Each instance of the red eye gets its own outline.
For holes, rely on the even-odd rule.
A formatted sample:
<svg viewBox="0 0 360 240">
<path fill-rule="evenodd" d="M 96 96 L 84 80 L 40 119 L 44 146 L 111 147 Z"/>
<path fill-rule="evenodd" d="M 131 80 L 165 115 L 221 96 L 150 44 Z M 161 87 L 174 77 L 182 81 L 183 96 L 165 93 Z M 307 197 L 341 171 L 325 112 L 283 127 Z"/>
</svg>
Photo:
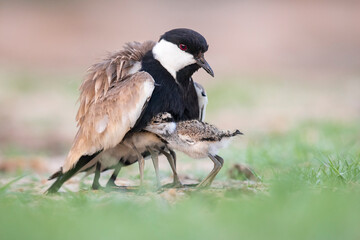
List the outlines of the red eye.
<svg viewBox="0 0 360 240">
<path fill-rule="evenodd" d="M 179 48 L 183 51 L 186 51 L 187 50 L 187 46 L 184 44 L 179 44 Z"/>
</svg>

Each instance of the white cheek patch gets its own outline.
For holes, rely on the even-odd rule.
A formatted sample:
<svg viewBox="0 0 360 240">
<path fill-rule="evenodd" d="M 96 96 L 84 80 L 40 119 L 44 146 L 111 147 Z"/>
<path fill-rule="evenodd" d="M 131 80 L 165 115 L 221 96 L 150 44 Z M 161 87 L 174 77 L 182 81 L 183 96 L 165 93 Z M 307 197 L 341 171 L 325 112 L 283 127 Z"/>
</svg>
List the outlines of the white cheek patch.
<svg viewBox="0 0 360 240">
<path fill-rule="evenodd" d="M 145 129 L 146 130 L 150 132 L 154 133 L 161 136 L 165 136 L 168 135 L 173 134 L 176 129 L 176 123 L 172 122 L 170 123 L 164 123 L 148 125 Z"/>
<path fill-rule="evenodd" d="M 95 129 L 96 127 L 96 132 L 100 134 L 100 133 L 104 132 L 108 124 L 109 120 L 109 119 L 108 115 L 106 115 L 97 123 Z"/>
<path fill-rule="evenodd" d="M 167 133 L 168 134 L 173 134 L 175 132 L 176 128 L 176 123 L 174 122 L 170 122 L 172 123 L 168 123 L 166 126 L 165 130 Z"/>
<path fill-rule="evenodd" d="M 155 45 L 152 51 L 155 59 L 157 59 L 166 70 L 176 79 L 176 72 L 179 72 L 178 71 L 186 66 L 196 63 L 196 61 L 193 56 L 193 55 L 185 51 L 180 50 L 178 46 L 174 44 L 163 39 L 162 39 Z"/>
</svg>

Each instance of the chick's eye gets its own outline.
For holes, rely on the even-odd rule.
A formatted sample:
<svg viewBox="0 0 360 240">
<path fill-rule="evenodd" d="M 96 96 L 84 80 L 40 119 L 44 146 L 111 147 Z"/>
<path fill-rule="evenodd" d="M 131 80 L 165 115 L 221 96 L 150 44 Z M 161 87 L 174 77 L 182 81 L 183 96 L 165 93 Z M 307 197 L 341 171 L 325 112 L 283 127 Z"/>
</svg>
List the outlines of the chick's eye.
<svg viewBox="0 0 360 240">
<path fill-rule="evenodd" d="M 179 44 L 179 48 L 183 51 L 186 51 L 187 50 L 187 46 L 184 44 Z"/>
</svg>

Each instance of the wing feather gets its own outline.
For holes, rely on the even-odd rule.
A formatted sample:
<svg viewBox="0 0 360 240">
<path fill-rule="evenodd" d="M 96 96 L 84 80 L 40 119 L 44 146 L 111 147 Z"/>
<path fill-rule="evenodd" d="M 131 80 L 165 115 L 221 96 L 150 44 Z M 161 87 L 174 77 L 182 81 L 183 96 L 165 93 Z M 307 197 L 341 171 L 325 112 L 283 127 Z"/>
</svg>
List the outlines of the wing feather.
<svg viewBox="0 0 360 240">
<path fill-rule="evenodd" d="M 133 42 L 127 43 L 123 49 L 112 54 L 99 63 L 93 65 L 88 69 L 88 73 L 80 86 L 79 109 L 76 116 L 76 120 L 79 127 L 82 123 L 86 115 L 90 105 L 96 102 L 106 96 L 107 92 L 114 82 L 123 80 L 133 73 L 132 69 L 136 63 L 140 63 L 144 55 L 153 48 L 156 42 L 150 41 L 143 42 L 145 43 Z"/>
<path fill-rule="evenodd" d="M 153 78 L 147 72 L 139 72 L 132 75 L 128 78 L 122 81 L 114 83 L 105 97 L 99 99 L 88 107 L 87 114 L 84 116 L 70 151 L 63 167 L 63 172 L 66 172 L 74 166 L 81 156 L 86 155 L 91 155 L 100 150 L 105 150 L 114 147 L 121 142 L 126 133 L 133 127 L 142 113 L 145 106 L 149 100 L 155 87 Z"/>
</svg>

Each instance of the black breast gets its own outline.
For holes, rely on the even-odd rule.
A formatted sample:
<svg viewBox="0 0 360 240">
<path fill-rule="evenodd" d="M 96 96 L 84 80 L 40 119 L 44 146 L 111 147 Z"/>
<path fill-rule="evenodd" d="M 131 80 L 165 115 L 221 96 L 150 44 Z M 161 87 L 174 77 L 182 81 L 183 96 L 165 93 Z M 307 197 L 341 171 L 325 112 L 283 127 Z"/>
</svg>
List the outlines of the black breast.
<svg viewBox="0 0 360 240">
<path fill-rule="evenodd" d="M 199 118 L 198 102 L 197 95 L 193 84 L 190 84 L 190 78 L 192 74 L 187 77 L 190 72 L 189 70 L 178 72 L 177 80 L 180 76 L 181 81 L 177 81 L 181 84 L 176 83 L 176 82 L 172 76 L 153 56 L 151 51 L 144 56 L 142 63 L 142 67 L 141 71 L 146 71 L 154 78 L 156 85 L 151 98 L 142 115 L 132 130 L 134 131 L 138 131 L 144 128 L 151 119 L 152 117 L 161 112 L 168 112 L 173 115 L 175 121 Z"/>
<path fill-rule="evenodd" d="M 183 116 L 181 120 L 184 120 L 199 119 L 199 107 L 198 98 L 192 78 L 192 74 L 200 68 L 197 64 L 193 64 L 193 65 L 188 66 L 178 72 L 176 77 L 179 84 L 182 90 L 183 101 L 185 105 L 185 108 Z"/>
</svg>

